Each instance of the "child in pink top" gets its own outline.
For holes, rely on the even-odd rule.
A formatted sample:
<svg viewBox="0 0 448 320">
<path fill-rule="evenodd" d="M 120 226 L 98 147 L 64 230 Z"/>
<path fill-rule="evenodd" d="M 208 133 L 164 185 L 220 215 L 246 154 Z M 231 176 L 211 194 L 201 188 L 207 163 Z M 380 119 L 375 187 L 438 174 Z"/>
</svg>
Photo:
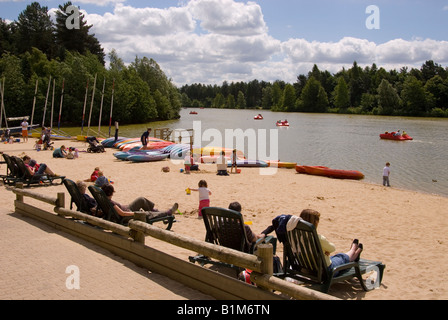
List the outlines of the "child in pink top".
<svg viewBox="0 0 448 320">
<path fill-rule="evenodd" d="M 199 189 L 189 189 L 192 191 L 198 191 L 199 193 L 199 205 L 198 218 L 202 218 L 202 209 L 210 206 L 210 201 L 209 197 L 212 193 L 211 192 L 208 188 L 207 182 L 204 180 L 200 180 L 198 184 Z"/>
</svg>

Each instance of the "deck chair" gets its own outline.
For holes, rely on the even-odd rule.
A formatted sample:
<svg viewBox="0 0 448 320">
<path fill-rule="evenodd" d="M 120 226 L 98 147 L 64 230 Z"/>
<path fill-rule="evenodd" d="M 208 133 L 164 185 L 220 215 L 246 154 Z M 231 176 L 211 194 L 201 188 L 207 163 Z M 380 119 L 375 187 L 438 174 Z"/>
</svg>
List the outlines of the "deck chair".
<svg viewBox="0 0 448 320">
<path fill-rule="evenodd" d="M 48 184 L 52 186 L 54 181 L 61 180 L 59 184 L 62 184 L 66 176 L 57 176 L 53 177 L 48 175 L 42 175 L 36 176 L 31 174 L 28 170 L 25 164 L 21 158 L 14 156 L 10 158 L 15 162 L 16 166 L 17 164 L 19 178 L 20 182 L 23 182 L 28 187 L 33 184 L 42 185 Z"/>
<path fill-rule="evenodd" d="M 69 179 L 65 179 L 63 182 L 65 186 L 71 197 L 70 206 L 70 210 L 74 209 L 73 208 L 73 204 L 76 205 L 77 211 L 81 212 L 86 214 L 93 215 L 88 204 L 86 200 L 79 190 L 77 184 L 73 181 Z M 102 216 L 102 212 L 97 208 L 95 216 Z"/>
<path fill-rule="evenodd" d="M 380 262 L 361 259 L 357 262 L 353 262 L 339 266 L 330 271 L 326 266 L 325 257 L 321 247 L 318 235 L 314 226 L 306 221 L 300 220 L 295 229 L 288 231 L 284 245 L 283 272 L 276 275 L 282 278 L 289 277 L 311 285 L 311 287 L 325 293 L 328 292 L 332 284 L 354 278 L 358 279 L 364 291 L 368 291 L 375 287 L 371 284 L 367 284 L 362 275 L 372 271 L 377 271 L 377 277 L 374 285 L 379 286 L 381 283 L 385 266 Z"/>
<path fill-rule="evenodd" d="M 203 221 L 205 225 L 206 233 L 205 241 L 211 243 L 247 253 L 253 254 L 256 247 L 260 242 L 271 243 L 274 247 L 274 255 L 276 250 L 277 238 L 270 236 L 265 238 L 255 244 L 250 243 L 247 237 L 242 214 L 239 212 L 228 209 L 212 207 L 202 208 Z M 197 262 L 202 266 L 208 264 L 219 265 L 231 268 L 239 273 L 242 269 L 237 266 L 213 260 L 203 255 L 199 255 L 195 256 L 190 256 L 189 261 L 193 263 Z"/>
<path fill-rule="evenodd" d="M 133 217 L 123 217 L 118 214 L 114 208 L 111 202 L 106 195 L 102 189 L 92 185 L 88 187 L 90 192 L 98 204 L 98 208 L 104 213 L 103 219 L 123 225 L 127 225 L 132 218 Z M 165 217 L 161 217 L 148 220 L 147 219 L 147 223 L 151 224 L 158 222 L 162 222 L 167 225 L 166 230 L 170 230 L 175 220 L 174 216 L 167 216 Z"/>
<path fill-rule="evenodd" d="M 12 157 L 7 154 L 3 153 L 3 157 L 7 166 L 7 168 L 6 175 L 2 175 L 1 177 L 4 183 L 5 184 L 9 185 L 13 185 L 23 177 L 19 176 L 19 170 L 15 162 L 12 158 Z"/>
</svg>

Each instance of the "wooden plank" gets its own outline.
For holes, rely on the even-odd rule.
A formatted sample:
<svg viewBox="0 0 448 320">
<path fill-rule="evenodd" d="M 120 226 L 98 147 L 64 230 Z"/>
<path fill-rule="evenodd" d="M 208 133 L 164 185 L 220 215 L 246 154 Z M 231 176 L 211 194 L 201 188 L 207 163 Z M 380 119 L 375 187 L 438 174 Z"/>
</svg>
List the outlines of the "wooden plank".
<svg viewBox="0 0 448 320">
<path fill-rule="evenodd" d="M 221 246 L 217 246 L 213 244 L 198 240 L 178 234 L 164 230 L 142 222 L 131 220 L 129 223 L 129 227 L 137 231 L 158 239 L 172 244 L 204 255 L 224 262 L 253 270 L 261 272 L 261 266 L 262 262 L 254 255 L 248 254 L 235 250 Z"/>
<path fill-rule="evenodd" d="M 168 277 L 187 286 L 219 299 L 230 300 L 248 299 L 253 300 L 265 300 L 280 299 L 280 297 L 269 292 L 263 291 L 253 286 L 248 285 L 243 282 L 211 270 L 199 266 L 172 256 L 118 235 L 105 231 L 65 218 L 56 215 L 24 203 L 16 201 L 16 212 L 38 220 L 56 229 L 81 238 L 105 249 L 119 256 L 151 271 Z"/>
<path fill-rule="evenodd" d="M 279 291 L 288 295 L 295 299 L 302 300 L 341 300 L 337 298 L 321 292 L 317 291 L 292 283 L 286 281 L 282 279 L 264 274 L 253 272 L 251 275 L 251 281 L 261 286 L 269 288 L 274 290 Z"/>
</svg>

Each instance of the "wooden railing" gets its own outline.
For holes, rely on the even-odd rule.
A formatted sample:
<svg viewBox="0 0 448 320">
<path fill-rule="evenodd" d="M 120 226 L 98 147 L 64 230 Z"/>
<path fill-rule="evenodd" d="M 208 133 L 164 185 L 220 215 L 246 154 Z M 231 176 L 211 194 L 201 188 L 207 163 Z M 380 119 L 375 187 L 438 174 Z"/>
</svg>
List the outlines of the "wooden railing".
<svg viewBox="0 0 448 320">
<path fill-rule="evenodd" d="M 136 215 L 134 220 L 129 221 L 128 226 L 119 225 L 105 220 L 65 208 L 65 193 L 58 193 L 56 197 L 39 194 L 29 190 L 25 190 L 19 185 L 14 188 L 8 188 L 16 195 L 15 206 L 16 212 L 39 220 L 55 228 L 69 233 L 84 239 L 102 247 L 125 259 L 132 261 L 137 265 L 173 279 L 193 288 L 219 299 L 234 300 L 238 299 L 259 300 L 265 300 L 284 299 L 286 295 L 295 299 L 304 300 L 332 300 L 334 297 L 286 281 L 273 276 L 273 266 L 272 262 L 273 252 L 272 245 L 268 244 L 260 245 L 255 255 L 248 254 L 181 235 L 146 223 L 144 215 Z M 145 238 L 148 236 L 161 240 L 171 244 L 236 266 L 253 270 L 251 280 L 256 286 L 249 285 L 236 279 L 167 254 L 145 244 Z M 39 208 L 24 202 L 25 196 L 52 205 L 54 213 Z"/>
</svg>

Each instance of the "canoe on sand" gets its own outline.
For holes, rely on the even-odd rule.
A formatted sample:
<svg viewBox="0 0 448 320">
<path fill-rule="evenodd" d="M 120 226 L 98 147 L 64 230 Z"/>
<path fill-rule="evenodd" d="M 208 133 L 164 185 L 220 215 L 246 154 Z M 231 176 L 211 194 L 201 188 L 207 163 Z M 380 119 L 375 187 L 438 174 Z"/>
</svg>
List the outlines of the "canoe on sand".
<svg viewBox="0 0 448 320">
<path fill-rule="evenodd" d="M 296 166 L 296 172 L 301 173 L 312 175 L 323 176 L 338 179 L 345 179 L 360 180 L 364 178 L 364 174 L 358 171 L 354 170 L 346 170 L 332 169 L 327 167 L 321 166 Z"/>
</svg>

